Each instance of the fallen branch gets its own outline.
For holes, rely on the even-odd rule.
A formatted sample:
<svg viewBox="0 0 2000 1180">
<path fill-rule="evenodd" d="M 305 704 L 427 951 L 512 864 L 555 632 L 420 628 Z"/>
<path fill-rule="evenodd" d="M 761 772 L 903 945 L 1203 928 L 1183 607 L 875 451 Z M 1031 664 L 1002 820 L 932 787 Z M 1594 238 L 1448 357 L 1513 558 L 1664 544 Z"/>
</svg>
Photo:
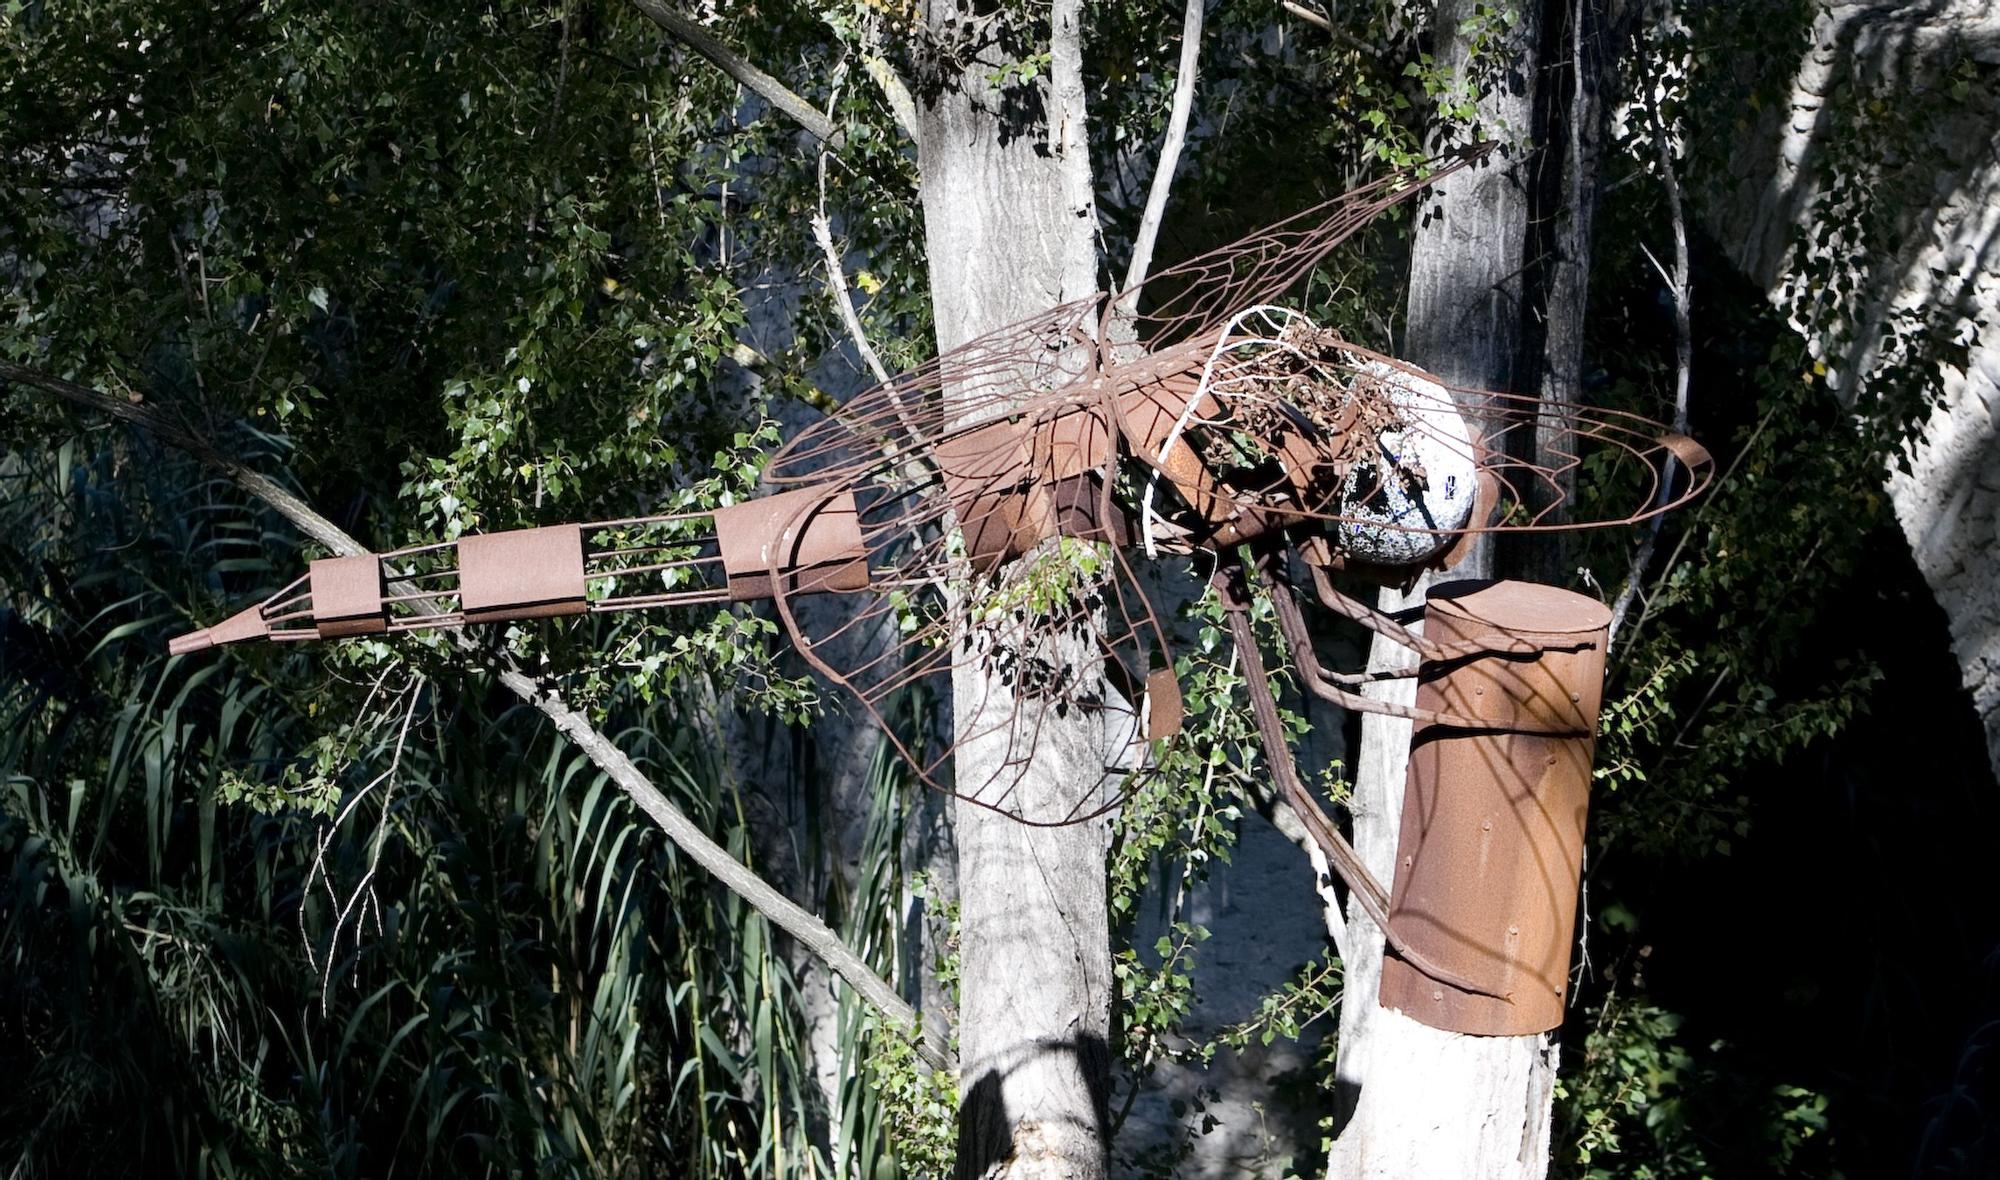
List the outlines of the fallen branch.
<svg viewBox="0 0 2000 1180">
<path fill-rule="evenodd" d="M 488 665 L 505 687 L 543 714 L 647 814 L 679 849 L 828 966 L 887 1020 L 923 1032 L 917 1053 L 935 1069 L 956 1072 L 956 1063 L 939 1029 L 921 1026 L 916 1011 L 824 922 L 782 894 L 703 832 L 600 730 L 548 688 L 507 662 L 497 659 L 461 634 L 460 647 Z M 0 379 L 45 392 L 134 425 L 228 477 L 247 493 L 267 504 L 306 534 L 338 555 L 356 556 L 370 551 L 277 482 L 221 454 L 213 445 L 160 410 L 0 359 Z"/>
</svg>

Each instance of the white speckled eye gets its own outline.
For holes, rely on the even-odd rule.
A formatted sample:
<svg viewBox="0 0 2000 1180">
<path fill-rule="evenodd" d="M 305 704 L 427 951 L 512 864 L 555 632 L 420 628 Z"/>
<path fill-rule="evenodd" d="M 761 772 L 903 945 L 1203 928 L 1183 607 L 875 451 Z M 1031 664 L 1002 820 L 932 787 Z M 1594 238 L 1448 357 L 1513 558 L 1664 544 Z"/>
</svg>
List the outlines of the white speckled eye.
<svg viewBox="0 0 2000 1180">
<path fill-rule="evenodd" d="M 1449 392 L 1442 386 L 1405 369 L 1374 360 L 1359 367 L 1364 379 L 1379 380 L 1399 414 L 1399 425 L 1382 432 L 1377 439 L 1377 462 L 1357 464 L 1342 490 L 1341 514 L 1351 519 L 1336 529 L 1340 547 L 1359 560 L 1382 565 L 1414 565 L 1430 560 L 1454 541 L 1449 532 L 1467 526 L 1477 490 L 1476 461 L 1468 427 Z"/>
</svg>

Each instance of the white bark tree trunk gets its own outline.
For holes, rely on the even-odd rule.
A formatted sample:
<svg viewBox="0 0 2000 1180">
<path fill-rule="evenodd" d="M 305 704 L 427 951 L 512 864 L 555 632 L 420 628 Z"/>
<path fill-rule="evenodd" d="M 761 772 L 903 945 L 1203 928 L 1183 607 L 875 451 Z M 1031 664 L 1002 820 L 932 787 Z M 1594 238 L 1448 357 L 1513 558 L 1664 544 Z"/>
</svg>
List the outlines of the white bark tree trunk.
<svg viewBox="0 0 2000 1180">
<path fill-rule="evenodd" d="M 1106 879 L 1107 820 L 1040 828 L 963 801 L 955 809 L 961 925 L 960 1046 L 962 1065 L 959 1177 L 1094 1178 L 1105 1175 L 1111 981 Z M 1057 0 L 1051 11 L 1050 65 L 1042 80 L 1001 93 L 990 82 L 1006 63 L 992 45 L 974 47 L 921 112 L 922 192 L 938 340 L 941 350 L 1096 288 L 1095 225 L 1080 56 L 1079 0 Z M 962 792 L 989 783 L 1012 790 L 1008 807 L 1030 815 L 1063 815 L 1101 777 L 1105 760 L 1102 715 L 1074 708 L 1061 717 L 975 664 L 954 673 L 955 778 Z M 1028 749 L 991 723 L 1016 710 L 1045 710 Z M 964 29 L 959 5 L 940 0 L 928 12 L 931 29 L 949 45 Z"/>
<path fill-rule="evenodd" d="M 1931 198 L 1901 209 L 1894 241 L 1877 243 L 1885 257 L 1843 255 L 1834 261 L 1845 267 L 1866 267 L 1867 302 L 1848 311 L 1864 329 L 1828 360 L 1842 397 L 1851 398 L 1880 376 L 1874 329 L 1895 311 L 1924 307 L 1934 330 L 1972 340 L 1963 372 L 1943 372 L 1943 401 L 1934 408 L 1904 470 L 1892 471 L 1887 490 L 1918 567 L 1947 617 L 1962 680 L 1983 725 L 1992 768 L 2000 775 L 2000 548 L 1993 543 L 2000 530 L 2000 335 L 1990 327 L 2000 312 L 2000 141 L 1991 112 L 2000 104 L 2000 87 L 1989 68 L 1970 88 L 1954 116 L 1910 127 L 1910 153 L 1880 162 L 1885 186 L 1914 157 L 1936 153 L 1965 162 L 1955 174 L 1937 174 Z M 1861 0 L 1838 0 L 1820 9 L 1783 105 L 1767 111 L 1738 142 L 1729 171 L 1735 183 L 1703 202 L 1704 219 L 1738 266 L 1783 304 L 1792 297 L 1801 259 L 1790 247 L 1803 228 L 1804 258 L 1825 264 L 1819 195 L 1837 109 L 1884 94 L 1893 110 L 1905 94 L 1939 86 L 1941 72 L 1967 57 L 1989 67 L 2000 63 L 2000 9 L 1987 0 L 1950 0 L 1918 6 Z"/>
<path fill-rule="evenodd" d="M 1350 907 L 1335 1081 L 1336 1137 L 1329 1160 L 1328 1180 L 1538 1180 L 1546 1174 L 1557 1048 L 1547 1036 L 1477 1037 L 1435 1029 L 1380 1005 L 1377 998 L 1383 951 L 1382 933 L 1358 907 Z M 1364 717 L 1350 804 L 1355 850 L 1384 885 L 1392 881 L 1408 760 L 1411 722 L 1372 714 Z M 1415 659 L 1403 648 L 1377 638 L 1370 651 L 1370 669 L 1404 667 Z M 1415 680 L 1400 679 L 1369 687 L 1367 695 L 1408 705 L 1415 702 Z M 1420 603 L 1430 580 L 1425 578 L 1407 597 L 1392 589 L 1381 592 L 1380 607 L 1389 611 Z"/>
<path fill-rule="evenodd" d="M 1383 949 L 1382 932 L 1356 907 L 1350 907 L 1335 1082 L 1336 1135 L 1329 1161 L 1328 1180 L 1538 1180 L 1546 1174 L 1557 1051 L 1552 1036 L 1478 1037 L 1437 1030 L 1382 1006 L 1377 999 Z M 1421 222 L 1414 236 L 1405 356 L 1455 384 L 1502 391 L 1526 389 L 1538 376 L 1521 363 L 1530 342 L 1522 339 L 1527 279 L 1538 267 L 1528 254 L 1532 201 L 1519 161 L 1526 146 L 1516 143 L 1509 153 L 1442 185 L 1439 214 Z M 1393 877 L 1408 763 L 1411 723 L 1371 714 L 1364 717 L 1349 807 L 1356 850 L 1385 886 Z M 1501 51 L 1506 73 L 1488 84 L 1480 109 L 1482 122 L 1520 137 L 1532 126 L 1541 29 L 1539 0 L 1525 0 Z M 1464 69 L 1467 47 L 1459 28 L 1474 13 L 1472 0 L 1441 0 L 1437 16 L 1441 54 L 1455 69 Z M 1371 645 L 1370 668 L 1405 667 L 1415 656 L 1379 637 Z M 1482 544 L 1446 578 L 1492 576 L 1491 544 Z M 1415 680 L 1401 679 L 1372 686 L 1368 695 L 1405 704 L 1415 701 Z M 1390 612 L 1421 603 L 1432 578 L 1424 578 L 1406 594 L 1384 590 L 1379 605 Z"/>
</svg>

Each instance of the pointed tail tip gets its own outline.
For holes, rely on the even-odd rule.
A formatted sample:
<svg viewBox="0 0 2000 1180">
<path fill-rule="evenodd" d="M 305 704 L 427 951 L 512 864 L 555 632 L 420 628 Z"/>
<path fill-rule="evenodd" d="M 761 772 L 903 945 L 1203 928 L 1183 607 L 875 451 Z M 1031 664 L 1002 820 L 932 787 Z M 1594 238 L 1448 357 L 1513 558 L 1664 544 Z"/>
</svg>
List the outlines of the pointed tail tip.
<svg viewBox="0 0 2000 1180">
<path fill-rule="evenodd" d="M 208 629 L 204 628 L 192 632 L 171 638 L 168 645 L 169 655 L 185 655 L 205 650 L 214 646 L 214 641 Z"/>
<path fill-rule="evenodd" d="M 170 654 L 176 655 L 196 653 L 214 647 L 270 638 L 270 626 L 262 616 L 262 604 L 257 604 L 247 608 L 207 628 L 200 629 L 171 639 L 168 646 Z"/>
</svg>

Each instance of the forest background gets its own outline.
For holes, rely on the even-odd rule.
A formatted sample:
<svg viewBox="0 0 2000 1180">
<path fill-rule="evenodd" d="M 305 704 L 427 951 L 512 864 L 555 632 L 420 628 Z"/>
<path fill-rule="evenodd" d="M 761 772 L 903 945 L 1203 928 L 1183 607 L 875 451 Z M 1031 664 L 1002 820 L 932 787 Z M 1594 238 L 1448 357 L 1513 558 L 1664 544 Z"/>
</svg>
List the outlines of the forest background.
<svg viewBox="0 0 2000 1180">
<path fill-rule="evenodd" d="M 951 1153 L 953 1093 L 812 955 L 690 860 L 589 752 L 511 692 L 485 656 L 441 641 L 168 658 L 164 639 L 259 597 L 326 550 L 257 489 L 281 488 L 375 549 L 473 531 L 724 502 L 750 493 L 773 441 L 867 381 L 842 302 L 893 372 L 934 350 L 910 107 L 925 98 L 914 11 L 875 2 L 689 8 L 707 31 L 808 101 L 819 134 L 755 95 L 636 5 L 603 0 L 405 5 L 9 4 L 0 19 L 0 866 L 0 1155 L 11 1175 L 925 1175 Z M 1971 7 L 1760 2 L 1610 8 L 1600 46 L 1613 68 L 1585 350 L 1587 399 L 1673 418 L 1678 347 L 1690 348 L 1688 416 L 1726 475 L 1708 503 L 1668 524 L 1634 571 L 1635 535 L 1593 539 L 1563 578 L 1610 599 L 1635 578 L 1644 591 L 1612 665 L 1586 891 L 1586 968 L 1566 1027 L 1550 1171 L 1570 1176 L 1990 1174 L 2000 915 L 1992 907 L 1993 712 L 1956 579 L 1992 569 L 1993 529 L 1932 562 L 1910 503 L 1990 522 L 1991 497 L 1951 500 L 1926 458 L 1963 423 L 1989 308 L 2000 30 Z M 526 626 L 497 644 L 563 695 L 701 830 L 823 920 L 918 1009 L 947 1018 L 956 986 L 949 819 L 788 660 L 769 617 L 749 611 Z M 1229 680 L 1193 603 L 1186 624 L 1191 724 L 1213 727 L 1221 757 L 1133 801 L 1112 832 L 1114 1156 L 1131 1173 L 1323 1174 L 1341 966 L 1324 937 L 1253 988 L 1217 962 L 1230 914 L 1320 906 L 1304 856 L 1264 830 Z M 1479 101 L 1506 80 L 1509 7 L 1358 1 L 1328 9 L 1244 2 L 1209 11 L 1194 105 L 1158 255 L 1181 257 L 1474 134 L 1502 138 L 1504 167 L 1532 179 L 1541 159 L 1523 127 L 1480 125 Z M 1178 5 L 1090 4 L 1083 39 L 1104 265 L 1128 256 L 1171 112 L 1184 26 Z M 1400 343 L 1412 207 L 1344 249 L 1303 294 L 1312 312 L 1366 344 Z M 1299 706 L 1302 757 L 1337 786 L 1349 722 Z M 1029 41 L 995 86 L 1033 87 L 1051 65 Z M 1466 70 L 1439 64 L 1449 37 L 1478 48 Z M 936 703 L 913 697 L 904 724 L 929 733 Z"/>
</svg>

